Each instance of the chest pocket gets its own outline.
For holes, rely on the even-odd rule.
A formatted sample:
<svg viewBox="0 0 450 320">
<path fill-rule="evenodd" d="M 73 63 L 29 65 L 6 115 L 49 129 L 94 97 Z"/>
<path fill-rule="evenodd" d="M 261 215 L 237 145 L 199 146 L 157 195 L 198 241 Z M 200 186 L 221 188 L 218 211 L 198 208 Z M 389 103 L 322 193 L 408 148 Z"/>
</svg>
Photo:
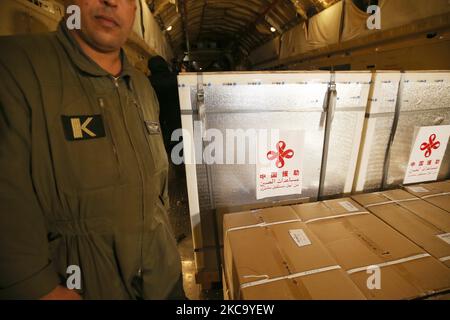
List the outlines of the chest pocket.
<svg viewBox="0 0 450 320">
<path fill-rule="evenodd" d="M 167 169 L 168 165 L 168 159 L 164 145 L 163 140 L 161 128 L 159 121 L 156 115 L 156 111 L 154 115 L 150 109 L 140 106 L 142 105 L 135 100 L 137 99 L 133 99 L 133 102 L 138 110 L 141 122 L 146 138 L 150 151 L 154 166 L 157 172 Z"/>
<path fill-rule="evenodd" d="M 66 190 L 84 192 L 108 187 L 122 183 L 119 157 L 111 128 L 111 121 L 108 113 L 102 105 L 103 98 L 98 97 L 90 102 L 82 96 L 80 99 L 63 107 L 61 117 L 57 120 L 61 129 L 58 135 L 58 140 L 60 144 L 61 155 L 64 165 L 64 171 L 63 175 L 71 181 L 66 181 Z M 93 105 L 95 100 L 99 103 Z"/>
</svg>

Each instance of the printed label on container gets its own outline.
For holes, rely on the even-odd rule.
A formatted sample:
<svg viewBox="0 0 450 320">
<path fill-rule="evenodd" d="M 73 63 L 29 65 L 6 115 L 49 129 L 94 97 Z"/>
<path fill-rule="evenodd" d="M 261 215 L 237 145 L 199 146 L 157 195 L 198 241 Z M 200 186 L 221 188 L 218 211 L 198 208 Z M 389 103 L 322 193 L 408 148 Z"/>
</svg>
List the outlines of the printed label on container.
<svg viewBox="0 0 450 320">
<path fill-rule="evenodd" d="M 430 192 L 429 190 L 423 187 L 419 186 L 414 186 L 416 187 L 408 187 L 407 189 L 413 192 L 418 193 L 425 193 Z"/>
<path fill-rule="evenodd" d="M 342 201 L 344 202 L 339 202 L 339 206 L 340 205 L 349 212 L 355 212 L 360 210 L 350 202 L 348 201 Z"/>
<path fill-rule="evenodd" d="M 274 197 L 302 194 L 304 143 L 305 135 L 304 131 L 298 130 L 280 130 L 276 138 L 270 137 L 265 141 L 260 141 L 257 152 L 258 158 L 258 162 L 256 166 L 256 196 L 257 200 Z"/>
<path fill-rule="evenodd" d="M 312 244 L 305 232 L 301 229 L 296 229 L 298 230 L 290 230 L 289 232 L 291 236 L 296 243 L 299 247 L 307 246 Z"/>
<path fill-rule="evenodd" d="M 414 142 L 406 169 L 404 184 L 409 184 L 432 181 L 436 181 L 438 177 L 440 170 L 446 151 L 450 135 L 450 125 L 444 125 L 440 126 L 421 127 L 416 129 L 416 137 Z"/>
</svg>

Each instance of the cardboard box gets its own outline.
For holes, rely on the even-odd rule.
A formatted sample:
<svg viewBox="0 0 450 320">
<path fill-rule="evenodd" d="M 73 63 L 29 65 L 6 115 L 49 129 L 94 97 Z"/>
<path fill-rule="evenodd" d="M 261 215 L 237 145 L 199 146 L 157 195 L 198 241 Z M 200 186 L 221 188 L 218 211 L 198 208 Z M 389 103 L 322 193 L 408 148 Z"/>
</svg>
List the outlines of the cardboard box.
<svg viewBox="0 0 450 320">
<path fill-rule="evenodd" d="M 316 299 L 320 300 L 333 299 L 365 299 L 364 296 L 328 252 L 317 238 L 304 223 L 300 222 L 294 210 L 290 207 L 281 207 L 234 214 L 224 215 L 224 229 L 225 281 L 227 285 L 229 299 L 260 300 L 289 300 L 296 299 L 303 300 Z"/>
<path fill-rule="evenodd" d="M 434 183 L 422 184 L 411 186 L 405 187 L 405 190 L 414 195 L 428 202 L 433 204 L 438 207 L 450 213 L 450 182 L 448 179 L 447 181 Z"/>
<path fill-rule="evenodd" d="M 220 281 L 220 270 L 223 265 L 223 218 L 225 214 L 269 208 L 275 206 L 279 207 L 303 203 L 309 199 L 297 199 L 295 200 L 285 200 L 274 202 L 265 202 L 238 206 L 230 207 L 222 207 L 215 210 L 205 210 L 200 212 L 201 218 L 201 222 L 194 231 L 197 241 L 194 242 L 194 254 L 196 265 L 196 278 L 197 282 L 206 288 L 213 283 Z M 217 258 L 217 251 L 220 250 L 220 262 Z M 215 234 L 216 230 L 218 235 L 217 242 Z"/>
<path fill-rule="evenodd" d="M 423 300 L 433 300 L 446 301 L 450 301 L 450 293 L 445 293 L 443 294 L 435 295 L 427 298 Z"/>
<path fill-rule="evenodd" d="M 281 207 L 301 204 L 310 202 L 310 198 L 299 198 L 301 199 L 289 200 L 269 201 L 237 206 L 227 207 L 220 207 L 216 209 L 216 213 L 218 229 L 219 239 L 221 245 L 223 245 L 223 238 L 224 240 L 223 231 L 223 219 L 226 214 L 252 211 L 257 210 L 266 209 L 276 207 Z"/>
<path fill-rule="evenodd" d="M 222 269 L 222 275 L 223 293 L 223 299 L 226 300 L 231 300 L 230 298 L 228 286 L 226 277 L 225 276 L 225 271 L 226 270 Z"/>
<path fill-rule="evenodd" d="M 450 288 L 450 269 L 427 253 L 421 248 L 405 237 L 381 220 L 350 199 L 339 199 L 310 204 L 295 206 L 293 208 L 311 231 L 316 235 L 343 269 L 348 273 L 350 277 L 367 299 L 413 299 L 444 291 Z M 380 281 L 379 289 L 374 278 L 377 274 Z"/>
<path fill-rule="evenodd" d="M 384 191 L 383 192 L 353 196 L 353 199 L 365 207 L 379 218 L 404 235 L 450 268 L 450 214 L 444 210 L 414 196 L 403 190 Z"/>
<path fill-rule="evenodd" d="M 264 203 L 249 204 L 244 206 L 226 207 L 219 208 L 213 212 L 212 210 L 199 212 L 201 216 L 200 233 L 196 238 L 202 240 L 194 243 L 194 250 L 196 254 L 197 269 L 218 270 L 215 250 L 223 250 L 223 242 L 224 238 L 223 233 L 223 218 L 226 214 L 240 212 L 244 212 L 259 209 L 266 209 L 264 208 L 287 206 L 294 204 L 298 204 L 306 202 L 304 199 L 300 200 L 295 200 L 279 201 L 275 204 L 270 202 Z M 216 242 L 215 233 L 217 230 L 218 238 Z M 220 262 L 223 263 L 223 258 Z"/>
</svg>

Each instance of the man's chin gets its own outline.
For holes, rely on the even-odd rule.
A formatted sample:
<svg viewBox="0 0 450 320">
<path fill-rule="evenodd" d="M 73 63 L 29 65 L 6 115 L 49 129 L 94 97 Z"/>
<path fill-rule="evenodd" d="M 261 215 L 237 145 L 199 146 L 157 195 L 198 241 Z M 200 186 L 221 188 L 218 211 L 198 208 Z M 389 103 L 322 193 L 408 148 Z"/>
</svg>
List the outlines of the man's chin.
<svg viewBox="0 0 450 320">
<path fill-rule="evenodd" d="M 116 38 L 105 36 L 107 37 L 100 37 L 97 35 L 96 37 L 92 39 L 91 44 L 95 49 L 101 52 L 106 53 L 118 51 L 122 47 L 123 43 L 119 42 Z"/>
</svg>

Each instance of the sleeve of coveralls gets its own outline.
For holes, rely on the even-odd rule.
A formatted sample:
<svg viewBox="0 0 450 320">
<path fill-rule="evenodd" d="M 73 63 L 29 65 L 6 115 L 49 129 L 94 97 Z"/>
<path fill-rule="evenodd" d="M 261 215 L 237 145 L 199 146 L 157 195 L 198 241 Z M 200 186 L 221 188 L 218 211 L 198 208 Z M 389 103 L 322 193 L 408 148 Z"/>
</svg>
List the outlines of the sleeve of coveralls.
<svg viewBox="0 0 450 320">
<path fill-rule="evenodd" d="M 59 283 L 58 277 L 50 261 L 46 229 L 43 215 L 34 191 L 31 175 L 31 120 L 30 111 L 25 97 L 8 66 L 0 54 L 0 299 L 38 299 L 52 291 Z"/>
</svg>

